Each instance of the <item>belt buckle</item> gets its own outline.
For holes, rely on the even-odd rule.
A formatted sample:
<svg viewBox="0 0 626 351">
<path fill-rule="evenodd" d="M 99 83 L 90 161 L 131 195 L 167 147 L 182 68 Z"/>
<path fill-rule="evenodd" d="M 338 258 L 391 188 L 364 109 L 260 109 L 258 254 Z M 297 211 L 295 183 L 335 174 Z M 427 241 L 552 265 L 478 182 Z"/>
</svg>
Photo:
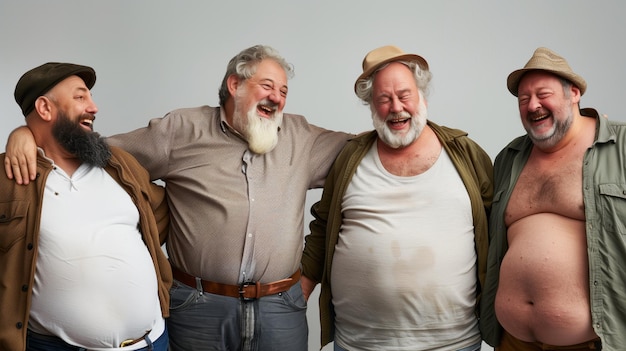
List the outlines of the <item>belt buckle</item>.
<svg viewBox="0 0 626 351">
<path fill-rule="evenodd" d="M 127 339 L 121 342 L 119 347 L 121 348 L 124 347 L 133 345 L 143 340 L 147 336 L 148 336 L 151 331 L 152 330 L 147 330 L 145 334 L 141 337 L 136 339 Z"/>
<path fill-rule="evenodd" d="M 254 297 L 244 297 L 245 289 L 246 288 L 250 286 L 256 286 L 256 282 L 252 281 L 247 281 L 242 283 L 239 286 L 239 296 L 242 301 L 246 301 L 247 302 L 256 300 L 256 298 Z"/>
<path fill-rule="evenodd" d="M 121 342 L 119 347 L 124 347 L 133 345 L 135 340 L 133 339 L 129 339 L 125 340 Z"/>
</svg>

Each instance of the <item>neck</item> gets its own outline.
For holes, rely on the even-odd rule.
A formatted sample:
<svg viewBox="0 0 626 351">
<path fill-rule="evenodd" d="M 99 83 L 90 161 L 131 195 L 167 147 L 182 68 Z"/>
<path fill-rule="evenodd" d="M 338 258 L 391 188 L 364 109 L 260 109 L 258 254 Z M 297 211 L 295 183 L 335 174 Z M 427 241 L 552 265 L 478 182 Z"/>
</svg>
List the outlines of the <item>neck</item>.
<svg viewBox="0 0 626 351">
<path fill-rule="evenodd" d="M 52 160 L 55 166 L 60 168 L 70 176 L 78 169 L 82 163 L 77 157 L 69 153 L 58 145 L 52 146 L 47 146 L 43 145 L 39 146 L 44 150 L 46 157 Z"/>
</svg>

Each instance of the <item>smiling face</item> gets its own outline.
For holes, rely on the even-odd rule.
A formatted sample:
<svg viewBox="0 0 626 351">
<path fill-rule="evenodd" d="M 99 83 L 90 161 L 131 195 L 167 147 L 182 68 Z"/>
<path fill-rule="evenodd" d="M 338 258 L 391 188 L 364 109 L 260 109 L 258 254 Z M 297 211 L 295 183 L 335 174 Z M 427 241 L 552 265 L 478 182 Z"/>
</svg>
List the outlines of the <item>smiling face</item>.
<svg viewBox="0 0 626 351">
<path fill-rule="evenodd" d="M 261 154 L 271 151 L 276 146 L 278 135 L 278 130 L 281 124 L 288 90 L 286 73 L 279 64 L 272 60 L 267 59 L 260 62 L 257 67 L 256 72 L 253 76 L 246 80 L 237 79 L 236 88 L 233 95 L 234 103 L 234 108 L 232 124 L 233 128 L 243 135 L 248 142 L 251 151 Z"/>
<path fill-rule="evenodd" d="M 395 62 L 377 72 L 373 83 L 372 100 L 371 104 L 373 123 L 380 139 L 386 144 L 394 148 L 406 147 L 412 143 L 418 138 L 426 124 L 427 116 L 426 101 L 417 87 L 413 74 L 407 66 L 401 63 Z"/>
<path fill-rule="evenodd" d="M 92 98 L 90 91 L 80 77 L 76 76 L 71 76 L 58 83 L 45 95 L 52 101 L 59 111 L 61 111 L 70 119 L 81 126 L 86 131 L 93 132 L 93 122 L 98 109 Z"/>
<path fill-rule="evenodd" d="M 54 107 L 55 118 L 52 122 L 52 135 L 59 145 L 82 162 L 103 168 L 110 157 L 110 151 L 108 145 L 100 135 L 93 131 L 93 122 L 95 118 L 95 114 L 98 110 L 91 97 L 91 93 L 82 79 L 76 76 L 71 76 L 58 84 L 46 94 Z"/>
<path fill-rule="evenodd" d="M 541 149 L 547 150 L 553 148 L 564 138 L 571 126 L 574 118 L 574 111 L 580 99 L 580 91 L 575 85 L 564 86 L 558 76 L 542 71 L 531 71 L 523 76 L 518 86 L 518 104 L 521 120 L 524 128 L 535 145 Z"/>
</svg>

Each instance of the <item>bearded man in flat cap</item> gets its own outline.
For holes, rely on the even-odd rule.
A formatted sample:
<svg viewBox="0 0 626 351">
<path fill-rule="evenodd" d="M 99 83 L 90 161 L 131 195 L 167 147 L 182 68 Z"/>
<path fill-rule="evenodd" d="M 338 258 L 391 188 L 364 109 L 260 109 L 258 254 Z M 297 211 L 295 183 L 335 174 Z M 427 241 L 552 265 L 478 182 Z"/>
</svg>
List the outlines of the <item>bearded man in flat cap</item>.
<svg viewBox="0 0 626 351">
<path fill-rule="evenodd" d="M 483 339 L 498 350 L 624 350 L 626 343 L 626 272 L 624 265 L 626 254 L 626 124 L 609 121 L 592 108 L 580 109 L 580 101 L 587 88 L 585 80 L 573 71 L 565 59 L 550 49 L 538 48 L 524 68 L 513 71 L 507 79 L 508 90 L 517 98 L 521 122 L 528 134 L 515 139 L 498 154 L 494 164 L 494 200 L 490 221 L 490 242 L 486 288 L 483 292 L 480 322 Z"/>
<path fill-rule="evenodd" d="M 406 53 L 396 46 L 384 46 L 369 52 L 363 62 L 363 72 L 357 79 L 354 91 L 369 108 L 375 129 L 350 140 L 337 158 L 327 178 L 322 197 L 312 208 L 311 234 L 307 236 L 303 259 L 303 289 L 306 295 L 321 281 L 320 314 L 322 326 L 322 346 L 334 340 L 335 350 L 480 350 L 481 344 L 476 309 L 485 274 L 487 255 L 487 221 L 492 195 L 492 163 L 486 152 L 462 131 L 441 126 L 427 119 L 427 94 L 431 75 L 427 62 L 419 55 Z"/>
<path fill-rule="evenodd" d="M 148 174 L 130 154 L 109 145 L 93 129 L 97 108 L 90 91 L 96 80 L 95 71 L 90 67 L 68 63 L 49 62 L 26 72 L 17 83 L 14 96 L 38 145 L 37 176 L 29 185 L 21 186 L 2 174 L 0 181 L 0 351 L 91 350 L 149 350 L 164 351 L 168 349 L 168 337 L 164 318 L 169 315 L 169 291 L 172 281 L 171 268 L 161 247 L 165 240 L 169 226 L 168 208 L 163 188 L 150 183 Z"/>
</svg>

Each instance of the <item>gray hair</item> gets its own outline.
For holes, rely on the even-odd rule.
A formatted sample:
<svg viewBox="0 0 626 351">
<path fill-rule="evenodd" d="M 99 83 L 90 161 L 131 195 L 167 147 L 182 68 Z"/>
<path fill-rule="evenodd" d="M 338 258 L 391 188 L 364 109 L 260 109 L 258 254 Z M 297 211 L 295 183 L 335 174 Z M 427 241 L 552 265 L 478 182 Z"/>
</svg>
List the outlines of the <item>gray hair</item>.
<svg viewBox="0 0 626 351">
<path fill-rule="evenodd" d="M 241 79 L 246 80 L 253 76 L 256 72 L 257 66 L 260 62 L 266 59 L 271 59 L 278 63 L 284 70 L 289 80 L 294 76 L 294 70 L 292 65 L 287 62 L 283 57 L 279 55 L 278 51 L 269 46 L 261 45 L 255 45 L 242 51 L 230 60 L 227 66 L 227 69 L 219 90 L 219 102 L 220 106 L 225 106 L 226 101 L 231 95 L 228 90 L 227 83 L 228 77 L 234 74 Z"/>
<path fill-rule="evenodd" d="M 570 88 L 574 85 L 571 81 L 565 78 L 558 76 L 556 76 L 559 80 L 563 88 L 564 94 L 565 97 L 570 98 L 571 96 Z"/>
<path fill-rule="evenodd" d="M 413 74 L 417 87 L 424 97 L 427 97 L 429 92 L 429 85 L 432 75 L 430 71 L 419 66 L 416 61 L 392 61 L 403 64 L 409 68 Z M 369 76 L 358 81 L 356 87 L 356 95 L 367 105 L 371 105 L 373 97 L 372 94 L 374 77 L 378 72 L 388 66 L 392 62 L 388 62 L 380 67 Z"/>
</svg>

